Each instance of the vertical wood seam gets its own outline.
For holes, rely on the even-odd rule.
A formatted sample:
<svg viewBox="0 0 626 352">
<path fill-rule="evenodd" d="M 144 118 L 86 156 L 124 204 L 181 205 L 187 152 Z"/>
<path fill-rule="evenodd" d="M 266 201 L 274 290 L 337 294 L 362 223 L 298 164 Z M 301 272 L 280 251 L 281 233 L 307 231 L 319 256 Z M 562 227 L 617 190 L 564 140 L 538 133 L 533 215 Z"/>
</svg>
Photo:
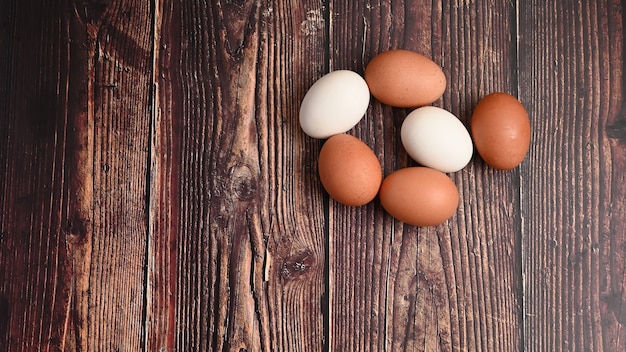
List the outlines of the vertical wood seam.
<svg viewBox="0 0 626 352">
<path fill-rule="evenodd" d="M 324 339 L 322 346 L 323 351 L 330 351 L 332 344 L 332 332 L 331 321 L 333 312 L 332 307 L 331 288 L 333 285 L 331 271 L 331 263 L 333 262 L 331 256 L 330 211 L 330 200 L 329 196 L 325 196 L 324 207 L 324 226 L 323 230 L 324 236 L 324 268 L 323 272 L 324 278 L 324 293 L 322 301 L 322 319 L 323 321 L 322 332 Z M 331 51 L 332 45 L 332 38 L 331 34 L 332 28 L 332 13 L 330 7 L 330 0 L 323 0 L 322 5 L 325 27 L 324 40 L 328 45 L 324 53 L 325 59 L 326 71 L 332 69 Z"/>
<path fill-rule="evenodd" d="M 624 128 L 626 125 L 625 120 L 618 117 L 611 125 L 609 132 L 616 132 L 615 135 L 609 135 L 609 138 L 615 137 L 619 142 L 621 144 L 625 142 L 624 137 L 625 134 L 620 132 L 624 132 Z M 624 26 L 622 24 L 622 39 L 622 49 L 621 58 L 622 67 L 626 69 L 626 31 Z M 625 301 L 620 299 L 619 307 L 615 314 L 620 322 L 623 318 L 623 315 L 626 310 L 623 308 Z M 618 328 L 618 332 L 615 344 L 616 348 L 620 346 L 620 337 L 622 336 L 621 331 L 625 326 L 621 323 Z M 622 101 L 618 116 L 626 116 L 626 99 Z M 622 281 L 621 288 L 619 297 L 624 297 L 624 292 L 626 289 L 626 276 Z M 622 21 L 624 21 L 626 6 L 626 0 L 621 0 Z M 622 91 L 626 89 L 626 74 L 622 73 L 621 81 Z M 611 218 L 610 222 L 613 222 Z M 626 272 L 626 268 L 625 270 L 622 272 Z M 617 121 L 621 120 L 621 122 Z"/>
<path fill-rule="evenodd" d="M 517 240 L 520 246 L 513 246 L 518 248 L 517 259 L 518 273 L 520 282 L 517 293 L 519 309 L 518 316 L 519 321 L 520 347 L 520 351 L 526 351 L 526 338 L 528 334 L 526 321 L 527 307 L 525 300 L 526 278 L 524 274 L 524 265 L 526 252 L 524 246 L 524 200 L 523 202 L 524 192 L 522 191 L 523 183 L 523 175 L 519 168 L 517 170 L 518 186 L 517 193 L 517 201 L 519 205 L 519 215 L 516 226 L 517 234 Z M 515 94 L 519 100 L 520 88 L 520 0 L 515 0 L 515 48 L 514 77 L 516 90 Z"/>
<path fill-rule="evenodd" d="M 150 96 L 150 120 L 148 141 L 147 166 L 146 176 L 148 181 L 145 188 L 146 197 L 145 201 L 147 226 L 146 227 L 146 247 L 145 252 L 143 306 L 142 318 L 143 324 L 143 333 L 142 350 L 145 352 L 149 350 L 148 342 L 152 317 L 153 299 L 153 284 L 151 274 L 155 270 L 154 255 L 152 251 L 154 231 L 153 230 L 153 225 L 155 221 L 155 215 L 153 211 L 154 193 L 152 189 L 157 178 L 152 175 L 159 172 L 155 166 L 155 159 L 159 157 L 155 153 L 155 139 L 159 137 L 156 132 L 157 118 L 160 109 L 159 102 L 158 65 L 160 57 L 160 42 L 163 4 L 162 0 L 154 0 L 151 2 L 152 12 L 152 23 L 151 34 L 153 43 L 151 68 L 152 74 Z M 173 332 L 165 331 L 166 335 Z"/>
</svg>

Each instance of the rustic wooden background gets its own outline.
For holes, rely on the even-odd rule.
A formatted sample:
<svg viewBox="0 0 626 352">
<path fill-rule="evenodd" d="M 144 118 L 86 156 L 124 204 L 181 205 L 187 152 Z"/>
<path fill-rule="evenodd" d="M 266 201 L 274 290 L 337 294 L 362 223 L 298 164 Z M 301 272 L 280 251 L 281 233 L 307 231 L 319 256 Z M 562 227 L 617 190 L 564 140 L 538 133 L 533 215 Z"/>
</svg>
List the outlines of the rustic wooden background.
<svg viewBox="0 0 626 352">
<path fill-rule="evenodd" d="M 122 0 L 0 0 L 0 351 L 68 350 L 73 351 L 414 351 L 626 351 L 626 131 L 624 1 L 397 0 L 383 1 L 304 0 L 146 1 Z M 476 156 L 467 168 L 451 176 L 462 194 L 458 213 L 442 226 L 427 228 L 408 227 L 386 215 L 377 201 L 361 208 L 348 208 L 329 200 L 316 177 L 316 159 L 322 142 L 303 135 L 297 121 L 300 100 L 315 80 L 333 69 L 350 69 L 360 73 L 375 54 L 391 48 L 405 48 L 424 53 L 441 65 L 449 81 L 444 97 L 437 103 L 467 123 L 478 98 L 497 90 L 517 95 L 529 112 L 533 129 L 530 154 L 520 167 L 510 172 L 494 171 Z M 381 160 L 385 174 L 414 163 L 405 155 L 398 132 L 406 110 L 389 108 L 373 100 L 365 118 L 351 132 L 370 145 Z"/>
</svg>

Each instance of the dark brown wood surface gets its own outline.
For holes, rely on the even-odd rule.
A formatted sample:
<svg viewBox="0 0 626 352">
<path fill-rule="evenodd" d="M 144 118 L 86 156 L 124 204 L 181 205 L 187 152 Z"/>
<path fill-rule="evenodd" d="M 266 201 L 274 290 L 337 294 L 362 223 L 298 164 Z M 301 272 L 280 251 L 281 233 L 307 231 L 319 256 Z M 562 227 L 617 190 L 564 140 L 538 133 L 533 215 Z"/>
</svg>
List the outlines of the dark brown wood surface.
<svg viewBox="0 0 626 352">
<path fill-rule="evenodd" d="M 626 351 L 626 129 L 624 4 L 620 1 L 311 1 L 178 1 L 80 0 L 26 1 L 0 1 L 0 350 L 7 351 L 441 351 Z M 479 98 L 496 90 L 516 95 L 528 110 L 533 131 L 530 152 L 520 167 L 507 172 L 493 170 L 476 155 L 465 169 L 451 175 L 462 197 L 456 215 L 438 227 L 418 228 L 398 222 L 384 212 L 378 200 L 354 209 L 329 200 L 316 175 L 317 154 L 323 142 L 307 137 L 298 126 L 299 103 L 315 80 L 331 70 L 349 69 L 361 74 L 371 57 L 394 47 L 422 52 L 441 65 L 449 83 L 443 97 L 436 102 L 467 124 Z M 381 161 L 385 174 L 413 164 L 400 143 L 399 127 L 408 110 L 387 107 L 372 99 L 365 117 L 350 133 L 369 144 Z"/>
<path fill-rule="evenodd" d="M 533 142 L 528 160 L 521 168 L 522 252 L 523 256 L 522 273 L 524 280 L 524 327 L 526 335 L 525 346 L 530 350 L 538 350 L 548 346 L 559 350 L 614 351 L 626 349 L 626 143 L 626 112 L 624 63 L 626 46 L 623 23 L 624 4 L 611 1 L 583 1 L 536 5 L 520 9 L 520 23 L 533 22 L 533 27 L 520 26 L 519 64 L 520 98 L 527 103 L 534 125 Z"/>
</svg>

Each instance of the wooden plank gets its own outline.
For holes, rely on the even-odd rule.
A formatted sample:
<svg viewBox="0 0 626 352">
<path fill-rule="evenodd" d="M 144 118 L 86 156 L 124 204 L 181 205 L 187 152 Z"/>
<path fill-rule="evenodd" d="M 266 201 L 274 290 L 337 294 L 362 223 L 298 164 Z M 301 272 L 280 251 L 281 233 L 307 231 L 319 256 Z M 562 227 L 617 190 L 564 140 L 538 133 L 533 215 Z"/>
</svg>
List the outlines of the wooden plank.
<svg viewBox="0 0 626 352">
<path fill-rule="evenodd" d="M 522 167 L 523 256 L 525 336 L 524 343 L 527 350 L 610 351 L 626 351 L 626 292 L 624 288 L 626 281 L 626 190 L 623 183 L 626 170 L 626 147 L 623 61 L 624 57 L 623 1 L 552 2 L 520 2 L 520 98 L 527 104 L 533 128 L 533 141 L 528 162 Z"/>
<path fill-rule="evenodd" d="M 329 246 L 330 350 L 521 350 L 519 206 L 517 189 L 519 177 L 517 172 L 495 172 L 475 157 L 467 168 L 452 176 L 462 196 L 458 213 L 444 225 L 428 228 L 408 227 L 386 215 L 378 202 L 354 210 L 330 201 L 329 205 L 330 221 Z M 362 74 L 367 61 L 378 53 L 391 48 L 405 48 L 426 54 L 442 66 L 448 79 L 448 88 L 443 98 L 435 104 L 450 110 L 467 124 L 473 106 L 479 97 L 498 89 L 515 93 L 515 7 L 509 1 L 490 5 L 485 2 L 372 2 L 360 4 L 330 1 L 331 69 L 351 69 Z M 408 111 L 390 108 L 373 101 L 365 118 L 352 132 L 372 147 L 382 162 L 385 175 L 399 168 L 416 164 L 409 160 L 400 143 L 399 131 L 402 120 Z"/>
<path fill-rule="evenodd" d="M 150 8 L 134 5 L 130 2 L 63 2 L 44 6 L 35 2 L 5 5 L 10 25 L 5 54 L 7 70 L 2 71 L 3 92 L 0 97 L 3 101 L 3 156 L 2 215 L 3 244 L 1 258 L 3 270 L 2 291 L 3 329 L 7 350 L 30 350 L 44 348 L 59 350 L 116 350 L 141 349 L 143 344 L 144 281 L 146 224 L 146 183 L 149 127 L 150 55 L 152 35 L 142 30 L 151 23 Z"/>
<path fill-rule="evenodd" d="M 71 283 L 67 278 L 71 272 L 64 233 L 67 219 L 67 187 L 63 182 L 65 165 L 66 123 L 64 100 L 68 99 L 65 87 L 68 81 L 67 58 L 64 29 L 59 20 L 63 8 L 56 4 L 39 4 L 9 1 L 0 3 L 0 63 L 0 133 L 0 349 L 4 351 L 33 350 L 39 348 L 59 349 L 64 346 L 66 338 L 72 339 L 73 332 L 66 327 L 71 318 L 68 309 L 71 303 Z"/>
<path fill-rule="evenodd" d="M 309 351 L 321 350 L 324 342 L 324 323 L 321 309 L 324 290 L 324 214 L 323 197 L 312 166 L 320 143 L 305 138 L 297 122 L 299 103 L 308 87 L 325 70 L 325 23 L 317 14 L 322 4 L 314 1 L 295 6 L 287 1 L 193 2 L 163 2 L 158 51 L 157 110 L 153 140 L 150 220 L 151 234 L 149 276 L 152 297 L 148 317 L 148 349 L 189 350 Z"/>
<path fill-rule="evenodd" d="M 96 30 L 94 51 L 88 52 L 87 60 L 94 61 L 94 70 L 89 77 L 93 79 L 93 154 L 93 205 L 93 237 L 91 241 L 89 265 L 87 345 L 87 350 L 140 350 L 144 347 L 145 291 L 147 227 L 146 221 L 150 130 L 153 34 L 151 30 L 153 21 L 152 8 L 148 3 L 123 0 L 103 2 L 98 1 L 82 6 L 92 15 L 87 18 L 87 31 Z M 82 11 L 81 7 L 77 5 L 77 11 Z"/>
</svg>

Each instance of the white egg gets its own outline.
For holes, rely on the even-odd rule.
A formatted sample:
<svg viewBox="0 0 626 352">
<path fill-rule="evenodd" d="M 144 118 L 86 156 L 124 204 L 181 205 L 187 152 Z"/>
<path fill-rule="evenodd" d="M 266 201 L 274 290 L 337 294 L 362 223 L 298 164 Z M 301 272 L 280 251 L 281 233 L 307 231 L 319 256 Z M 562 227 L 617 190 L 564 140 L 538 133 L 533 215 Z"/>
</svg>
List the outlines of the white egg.
<svg viewBox="0 0 626 352">
<path fill-rule="evenodd" d="M 299 118 L 302 130 L 310 137 L 324 139 L 337 134 L 344 133 L 353 128 L 363 117 L 369 105 L 370 93 L 367 84 L 363 78 L 355 72 L 347 70 L 339 70 L 328 73 L 315 82 L 308 90 L 301 104 Z"/>
<path fill-rule="evenodd" d="M 446 110 L 432 106 L 426 106 L 417 109 L 408 114 L 401 127 L 401 137 L 402 143 L 408 154 L 416 161 L 422 165 L 444 172 L 456 172 L 465 167 L 471 159 L 473 152 L 473 146 L 471 138 L 466 128 L 456 116 Z"/>
</svg>

